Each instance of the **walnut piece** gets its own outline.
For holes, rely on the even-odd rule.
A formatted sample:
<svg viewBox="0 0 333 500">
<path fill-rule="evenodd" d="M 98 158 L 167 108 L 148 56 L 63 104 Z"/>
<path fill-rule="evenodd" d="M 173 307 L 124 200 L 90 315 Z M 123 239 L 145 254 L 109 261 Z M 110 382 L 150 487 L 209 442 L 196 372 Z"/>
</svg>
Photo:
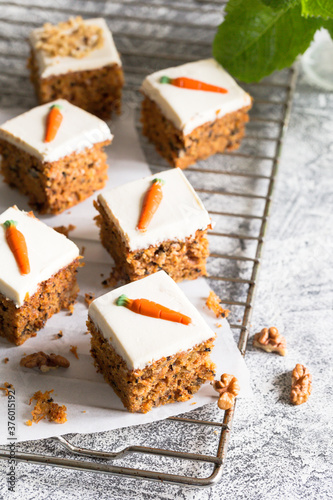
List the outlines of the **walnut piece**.
<svg viewBox="0 0 333 500">
<path fill-rule="evenodd" d="M 52 369 L 55 369 L 60 367 L 67 368 L 70 366 L 70 362 L 63 356 L 52 353 L 49 355 L 41 351 L 29 355 L 22 358 L 19 365 L 28 368 L 35 368 L 35 367 L 39 368 L 41 372 L 46 372 Z"/>
<path fill-rule="evenodd" d="M 222 374 L 220 380 L 221 381 L 216 380 L 212 383 L 213 387 L 220 395 L 218 402 L 218 407 L 223 410 L 227 410 L 233 407 L 235 401 L 235 397 L 239 394 L 240 389 L 239 384 L 237 378 L 232 375 L 228 374 Z"/>
<path fill-rule="evenodd" d="M 291 388 L 290 399 L 291 403 L 295 405 L 299 405 L 305 403 L 308 399 L 311 393 L 312 389 L 312 377 L 307 368 L 301 364 L 297 364 L 293 370 L 292 375 L 292 383 Z"/>
<path fill-rule="evenodd" d="M 226 318 L 229 314 L 230 311 L 228 309 L 224 309 L 220 304 L 221 303 L 221 299 L 212 291 L 211 291 L 206 301 L 206 304 L 208 308 L 214 312 L 217 318 L 219 317 Z"/>
<path fill-rule="evenodd" d="M 287 352 L 286 347 L 286 340 L 280 333 L 279 335 L 278 329 L 274 327 L 264 328 L 259 332 L 254 335 L 253 344 L 254 346 L 264 350 L 267 352 L 276 352 L 282 356 L 285 356 Z"/>
<path fill-rule="evenodd" d="M 53 402 L 53 398 L 49 395 L 54 391 L 52 390 L 42 393 L 41 391 L 37 391 L 30 400 L 29 403 L 30 405 L 33 400 L 36 400 L 36 404 L 34 408 L 31 413 L 33 418 L 32 419 L 27 421 L 25 425 L 32 425 L 32 421 L 37 423 L 46 417 L 49 421 L 53 421 L 57 423 L 62 424 L 67 421 L 67 415 L 66 413 L 67 409 L 65 405 L 60 406 L 56 403 Z"/>
<path fill-rule="evenodd" d="M 57 56 L 64 57 L 68 56 L 76 58 L 82 58 L 87 56 L 90 52 L 103 46 L 104 42 L 103 30 L 99 26 L 88 24 L 83 21 L 82 17 L 79 16 L 75 18 L 70 18 L 67 22 L 62 22 L 57 25 L 53 25 L 49 23 L 44 24 L 43 31 L 39 34 L 39 38 L 35 48 L 38 50 L 43 50 L 48 56 L 53 57 Z"/>
</svg>

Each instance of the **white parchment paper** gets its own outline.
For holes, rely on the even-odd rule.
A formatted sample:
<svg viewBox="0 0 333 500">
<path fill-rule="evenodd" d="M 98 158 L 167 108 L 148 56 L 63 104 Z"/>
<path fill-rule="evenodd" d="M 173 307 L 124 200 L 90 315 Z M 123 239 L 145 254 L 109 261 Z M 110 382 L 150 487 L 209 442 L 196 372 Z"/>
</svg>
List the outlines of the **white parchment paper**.
<svg viewBox="0 0 333 500">
<path fill-rule="evenodd" d="M 101 374 L 97 374 L 90 353 L 90 337 L 86 332 L 87 306 L 84 300 L 85 292 L 94 293 L 96 298 L 106 292 L 100 283 L 109 276 L 112 260 L 97 239 L 98 234 L 93 221 L 96 212 L 92 204 L 95 195 L 79 205 L 58 216 L 40 217 L 51 226 L 74 224 L 77 230 L 69 234 L 80 247 L 85 246 L 85 267 L 81 268 L 78 275 L 80 290 L 79 298 L 72 316 L 68 316 L 65 311 L 53 316 L 35 338 L 29 339 L 21 346 L 15 346 L 0 337 L 0 385 L 7 381 L 15 387 L 16 435 L 18 441 L 33 440 L 70 433 L 90 433 L 152 422 L 186 412 L 217 400 L 217 395 L 209 384 L 205 384 L 195 396 L 187 402 L 165 405 L 146 414 L 131 414 L 125 410 L 120 400 L 103 378 Z M 244 361 L 235 343 L 227 320 L 217 321 L 213 313 L 204 306 L 210 290 L 205 280 L 201 278 L 194 281 L 183 282 L 179 285 L 218 336 L 211 356 L 217 367 L 218 376 L 224 372 L 234 374 L 239 380 L 241 388 L 240 397 L 251 397 L 250 376 Z M 108 152 L 110 166 L 108 188 L 150 174 L 139 144 L 134 124 L 134 110 L 128 105 L 125 113 L 111 124 L 111 129 L 115 136 L 114 142 Z M 34 392 L 54 389 L 53 397 L 57 403 L 67 405 L 68 422 L 61 425 L 44 421 L 29 427 L 24 422 L 31 418 L 29 400 Z M 41 350 L 47 353 L 55 352 L 68 358 L 71 364 L 68 369 L 53 370 L 44 374 L 36 370 L 30 370 L 19 366 L 20 359 L 24 356 Z M 15 204 L 21 209 L 30 210 L 24 197 L 1 181 L 0 186 L 0 213 L 9 206 Z M 0 444 L 7 444 L 7 428 L 8 418 L 7 397 L 0 390 Z M 18 114 L 23 110 L 0 111 L 0 122 Z M 71 344 L 77 346 L 78 360 L 70 351 Z M 59 339 L 56 334 L 61 330 L 64 336 Z M 10 358 L 7 364 L 2 361 L 6 358 Z M 217 323 L 222 325 L 219 329 Z"/>
</svg>

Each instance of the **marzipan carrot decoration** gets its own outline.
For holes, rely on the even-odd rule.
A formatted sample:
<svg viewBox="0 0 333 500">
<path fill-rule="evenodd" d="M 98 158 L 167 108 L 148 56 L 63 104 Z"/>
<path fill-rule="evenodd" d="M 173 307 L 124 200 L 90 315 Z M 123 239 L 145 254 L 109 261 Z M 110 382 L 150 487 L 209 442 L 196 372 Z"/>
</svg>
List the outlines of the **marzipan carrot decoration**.
<svg viewBox="0 0 333 500">
<path fill-rule="evenodd" d="M 171 78 L 163 75 L 160 79 L 160 83 L 169 84 L 182 88 L 194 90 L 198 90 L 211 92 L 222 93 L 227 93 L 228 91 L 227 89 L 213 85 L 193 79 L 185 77 Z"/>
<path fill-rule="evenodd" d="M 145 232 L 160 204 L 162 200 L 163 196 L 162 187 L 165 181 L 156 178 L 152 181 L 152 185 L 150 187 L 147 191 L 144 198 L 140 216 L 139 221 L 137 227 L 138 230 Z"/>
<path fill-rule="evenodd" d="M 6 240 L 14 256 L 19 268 L 20 272 L 22 275 L 30 273 L 30 265 L 28 255 L 27 247 L 24 235 L 16 228 L 17 222 L 12 220 L 7 220 L 4 224 L 5 230 Z"/>
<path fill-rule="evenodd" d="M 60 110 L 62 108 L 58 105 L 54 105 L 50 107 L 50 110 L 47 117 L 46 126 L 46 132 L 44 142 L 50 142 L 54 140 L 58 131 L 60 126 L 63 119 L 63 116 Z"/>
<path fill-rule="evenodd" d="M 168 308 L 164 306 L 149 300 L 141 298 L 139 299 L 130 299 L 125 295 L 123 294 L 117 299 L 116 304 L 119 306 L 123 306 L 138 314 L 155 318 L 159 318 L 165 320 L 181 323 L 187 325 L 191 322 L 191 318 L 183 314 Z"/>
</svg>

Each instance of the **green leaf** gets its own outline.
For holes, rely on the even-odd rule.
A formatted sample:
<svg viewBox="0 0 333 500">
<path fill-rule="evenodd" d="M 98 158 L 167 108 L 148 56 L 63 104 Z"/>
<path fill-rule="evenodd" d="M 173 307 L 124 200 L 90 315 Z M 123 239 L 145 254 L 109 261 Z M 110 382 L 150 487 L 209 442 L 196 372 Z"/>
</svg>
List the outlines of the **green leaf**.
<svg viewBox="0 0 333 500">
<path fill-rule="evenodd" d="M 333 19 L 330 19 L 323 22 L 323 27 L 328 30 L 332 39 L 333 39 Z"/>
<path fill-rule="evenodd" d="M 261 0 L 263 4 L 275 10 L 279 10 L 288 8 L 296 5 L 300 3 L 301 0 Z"/>
<path fill-rule="evenodd" d="M 229 0 L 226 9 L 226 16 L 224 21 L 219 27 L 213 43 L 213 57 L 234 76 L 245 82 L 252 82 L 260 80 L 275 70 L 290 66 L 298 55 L 304 52 L 308 47 L 317 29 L 321 26 L 322 22 L 313 18 L 306 19 L 301 16 L 301 6 L 297 5 L 281 11 L 275 11 L 265 5 L 259 0 Z"/>
<path fill-rule="evenodd" d="M 310 16 L 317 17 L 319 16 L 326 19 L 333 17 L 333 0 L 301 0 L 302 4 L 302 15 L 306 17 Z"/>
</svg>

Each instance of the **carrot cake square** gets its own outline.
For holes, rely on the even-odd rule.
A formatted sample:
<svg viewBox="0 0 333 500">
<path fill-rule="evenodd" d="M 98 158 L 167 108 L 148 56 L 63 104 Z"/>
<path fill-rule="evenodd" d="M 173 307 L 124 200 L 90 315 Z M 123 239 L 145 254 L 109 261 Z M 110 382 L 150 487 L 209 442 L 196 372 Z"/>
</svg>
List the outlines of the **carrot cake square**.
<svg viewBox="0 0 333 500">
<path fill-rule="evenodd" d="M 41 329 L 49 317 L 63 309 L 72 309 L 79 291 L 76 280 L 76 272 L 80 262 L 79 250 L 74 243 L 36 218 L 32 212 L 28 213 L 20 210 L 15 206 L 8 209 L 0 215 L 0 335 L 17 345 L 21 344 L 31 337 L 36 336 L 36 332 Z"/>
<path fill-rule="evenodd" d="M 59 98 L 63 98 L 76 105 L 104 119 L 110 118 L 113 111 L 119 114 L 121 109 L 121 97 L 124 80 L 121 61 L 113 40 L 112 35 L 104 19 L 100 18 L 83 20 L 80 16 L 55 25 L 48 23 L 32 32 L 29 38 L 31 53 L 28 64 L 31 74 L 31 80 L 35 88 L 39 103 L 46 103 Z"/>
<path fill-rule="evenodd" d="M 148 412 L 154 407 L 169 403 L 189 400 L 206 381 L 214 378 L 215 365 L 209 357 L 216 336 L 178 286 L 163 270 L 139 281 L 118 288 L 94 300 L 89 308 L 87 325 L 91 336 L 91 352 L 96 366 L 130 412 Z"/>
<path fill-rule="evenodd" d="M 210 217 L 198 196 L 180 169 L 172 169 L 120 186 L 99 194 L 95 206 L 99 213 L 95 220 L 100 228 L 100 237 L 103 245 L 114 259 L 118 276 L 130 282 L 164 269 L 176 282 L 186 279 L 193 279 L 206 274 L 206 261 L 209 253 L 208 248 L 207 230 L 212 227 Z M 144 213 L 152 214 L 146 203 L 146 198 L 157 185 L 161 196 L 159 204 L 154 206 L 156 210 L 146 228 L 139 229 L 139 222 Z"/>
<path fill-rule="evenodd" d="M 251 96 L 240 88 L 230 75 L 213 59 L 206 59 L 162 70 L 147 76 L 143 82 L 141 89 L 144 96 L 141 119 L 143 127 L 143 133 L 155 146 L 158 152 L 173 166 L 183 169 L 198 161 L 206 158 L 216 153 L 220 153 L 238 148 L 245 132 L 245 124 L 248 120 L 248 111 L 251 107 Z"/>
<path fill-rule="evenodd" d="M 21 193 L 28 195 L 30 204 L 39 212 L 57 214 L 82 201 L 104 186 L 107 179 L 107 170 L 106 155 L 103 148 L 110 143 L 113 137 L 105 122 L 93 115 L 71 104 L 65 100 L 60 99 L 51 103 L 36 107 L 8 121 L 0 126 L 0 153 L 2 157 L 0 169 L 5 181 L 14 187 L 18 188 Z M 54 137 L 47 136 L 51 132 L 55 133 Z M 49 118 L 55 115 L 53 122 Z M 58 125 L 58 130 L 53 126 Z"/>
</svg>

